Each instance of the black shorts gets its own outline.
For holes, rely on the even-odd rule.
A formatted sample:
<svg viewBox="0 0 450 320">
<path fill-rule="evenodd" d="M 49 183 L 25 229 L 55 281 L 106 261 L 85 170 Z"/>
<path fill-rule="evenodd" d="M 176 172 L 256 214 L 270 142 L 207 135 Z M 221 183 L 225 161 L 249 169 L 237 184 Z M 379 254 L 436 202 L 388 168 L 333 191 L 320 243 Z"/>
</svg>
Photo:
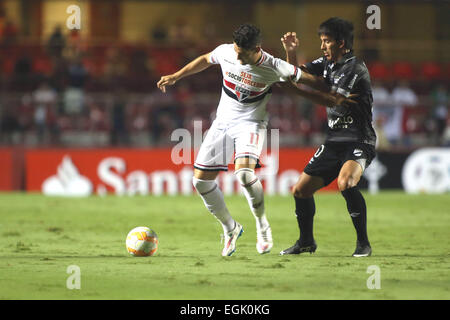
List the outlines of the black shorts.
<svg viewBox="0 0 450 320">
<path fill-rule="evenodd" d="M 348 142 L 344 143 L 341 142 L 337 143 L 328 142 L 320 146 L 303 171 L 308 175 L 321 177 L 324 181 L 325 187 L 338 177 L 340 171 L 344 163 L 349 160 L 357 161 L 362 167 L 363 171 L 367 168 L 375 156 L 376 154 L 374 146 L 368 144 Z"/>
</svg>

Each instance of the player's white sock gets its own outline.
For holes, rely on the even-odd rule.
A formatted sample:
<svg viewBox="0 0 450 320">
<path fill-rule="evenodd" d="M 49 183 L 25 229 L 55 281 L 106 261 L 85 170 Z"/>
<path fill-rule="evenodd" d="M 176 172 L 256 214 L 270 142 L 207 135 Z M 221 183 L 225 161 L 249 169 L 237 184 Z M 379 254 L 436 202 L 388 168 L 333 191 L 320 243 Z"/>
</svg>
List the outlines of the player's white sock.
<svg viewBox="0 0 450 320">
<path fill-rule="evenodd" d="M 224 201 L 224 197 L 215 180 L 203 180 L 193 177 L 193 184 L 196 189 L 201 197 L 206 207 L 219 221 L 222 225 L 224 232 L 229 232 L 234 229 L 235 225 L 235 221 L 231 216 L 228 210 Z"/>
<path fill-rule="evenodd" d="M 256 220 L 257 226 L 262 229 L 268 228 L 269 224 L 265 215 L 264 196 L 264 192 L 262 184 L 252 169 L 248 168 L 242 168 L 235 171 L 236 177 L 243 188 L 244 194 L 248 201 L 251 210 Z"/>
</svg>

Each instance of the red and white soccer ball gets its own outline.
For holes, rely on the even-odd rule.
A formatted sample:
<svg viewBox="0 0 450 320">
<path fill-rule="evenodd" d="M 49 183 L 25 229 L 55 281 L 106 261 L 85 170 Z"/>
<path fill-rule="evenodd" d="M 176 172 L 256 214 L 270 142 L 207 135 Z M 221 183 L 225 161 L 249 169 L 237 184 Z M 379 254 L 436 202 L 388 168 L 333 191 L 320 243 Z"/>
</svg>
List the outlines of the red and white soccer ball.
<svg viewBox="0 0 450 320">
<path fill-rule="evenodd" d="M 128 252 L 133 256 L 151 256 L 155 254 L 158 248 L 158 239 L 157 235 L 154 231 L 147 227 L 136 227 L 129 232 L 126 239 L 126 247 Z"/>
</svg>

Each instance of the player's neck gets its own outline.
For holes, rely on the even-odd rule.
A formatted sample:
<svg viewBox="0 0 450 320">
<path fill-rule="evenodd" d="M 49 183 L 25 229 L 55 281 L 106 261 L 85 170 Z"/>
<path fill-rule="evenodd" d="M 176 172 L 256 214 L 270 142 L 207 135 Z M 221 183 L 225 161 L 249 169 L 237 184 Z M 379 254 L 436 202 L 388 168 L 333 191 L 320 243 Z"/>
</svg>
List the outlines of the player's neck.
<svg viewBox="0 0 450 320">
<path fill-rule="evenodd" d="M 343 50 L 339 52 L 339 53 L 336 57 L 333 62 L 336 63 L 340 61 L 344 58 L 344 56 L 348 54 L 351 51 L 348 49 L 343 49 Z"/>
<path fill-rule="evenodd" d="M 262 58 L 262 50 L 259 50 L 258 53 L 255 54 L 255 58 L 253 62 L 250 64 L 254 65 L 258 63 L 259 63 Z"/>
</svg>

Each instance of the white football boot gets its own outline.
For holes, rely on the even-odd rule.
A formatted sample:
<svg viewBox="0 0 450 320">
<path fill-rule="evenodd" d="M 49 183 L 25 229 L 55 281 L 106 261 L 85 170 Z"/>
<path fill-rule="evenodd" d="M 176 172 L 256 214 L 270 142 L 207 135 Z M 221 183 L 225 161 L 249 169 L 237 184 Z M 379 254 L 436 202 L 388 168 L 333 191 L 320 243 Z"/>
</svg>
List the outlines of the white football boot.
<svg viewBox="0 0 450 320">
<path fill-rule="evenodd" d="M 224 242 L 224 247 L 222 251 L 222 256 L 231 256 L 236 250 L 236 243 L 237 239 L 241 236 L 244 231 L 242 226 L 237 222 L 236 221 L 236 225 L 233 230 L 229 232 L 224 234 L 225 244 Z"/>
<path fill-rule="evenodd" d="M 261 230 L 257 225 L 257 243 L 256 245 L 257 251 L 261 254 L 269 253 L 273 246 L 273 242 L 271 229 L 269 225 L 263 230 Z"/>
</svg>

